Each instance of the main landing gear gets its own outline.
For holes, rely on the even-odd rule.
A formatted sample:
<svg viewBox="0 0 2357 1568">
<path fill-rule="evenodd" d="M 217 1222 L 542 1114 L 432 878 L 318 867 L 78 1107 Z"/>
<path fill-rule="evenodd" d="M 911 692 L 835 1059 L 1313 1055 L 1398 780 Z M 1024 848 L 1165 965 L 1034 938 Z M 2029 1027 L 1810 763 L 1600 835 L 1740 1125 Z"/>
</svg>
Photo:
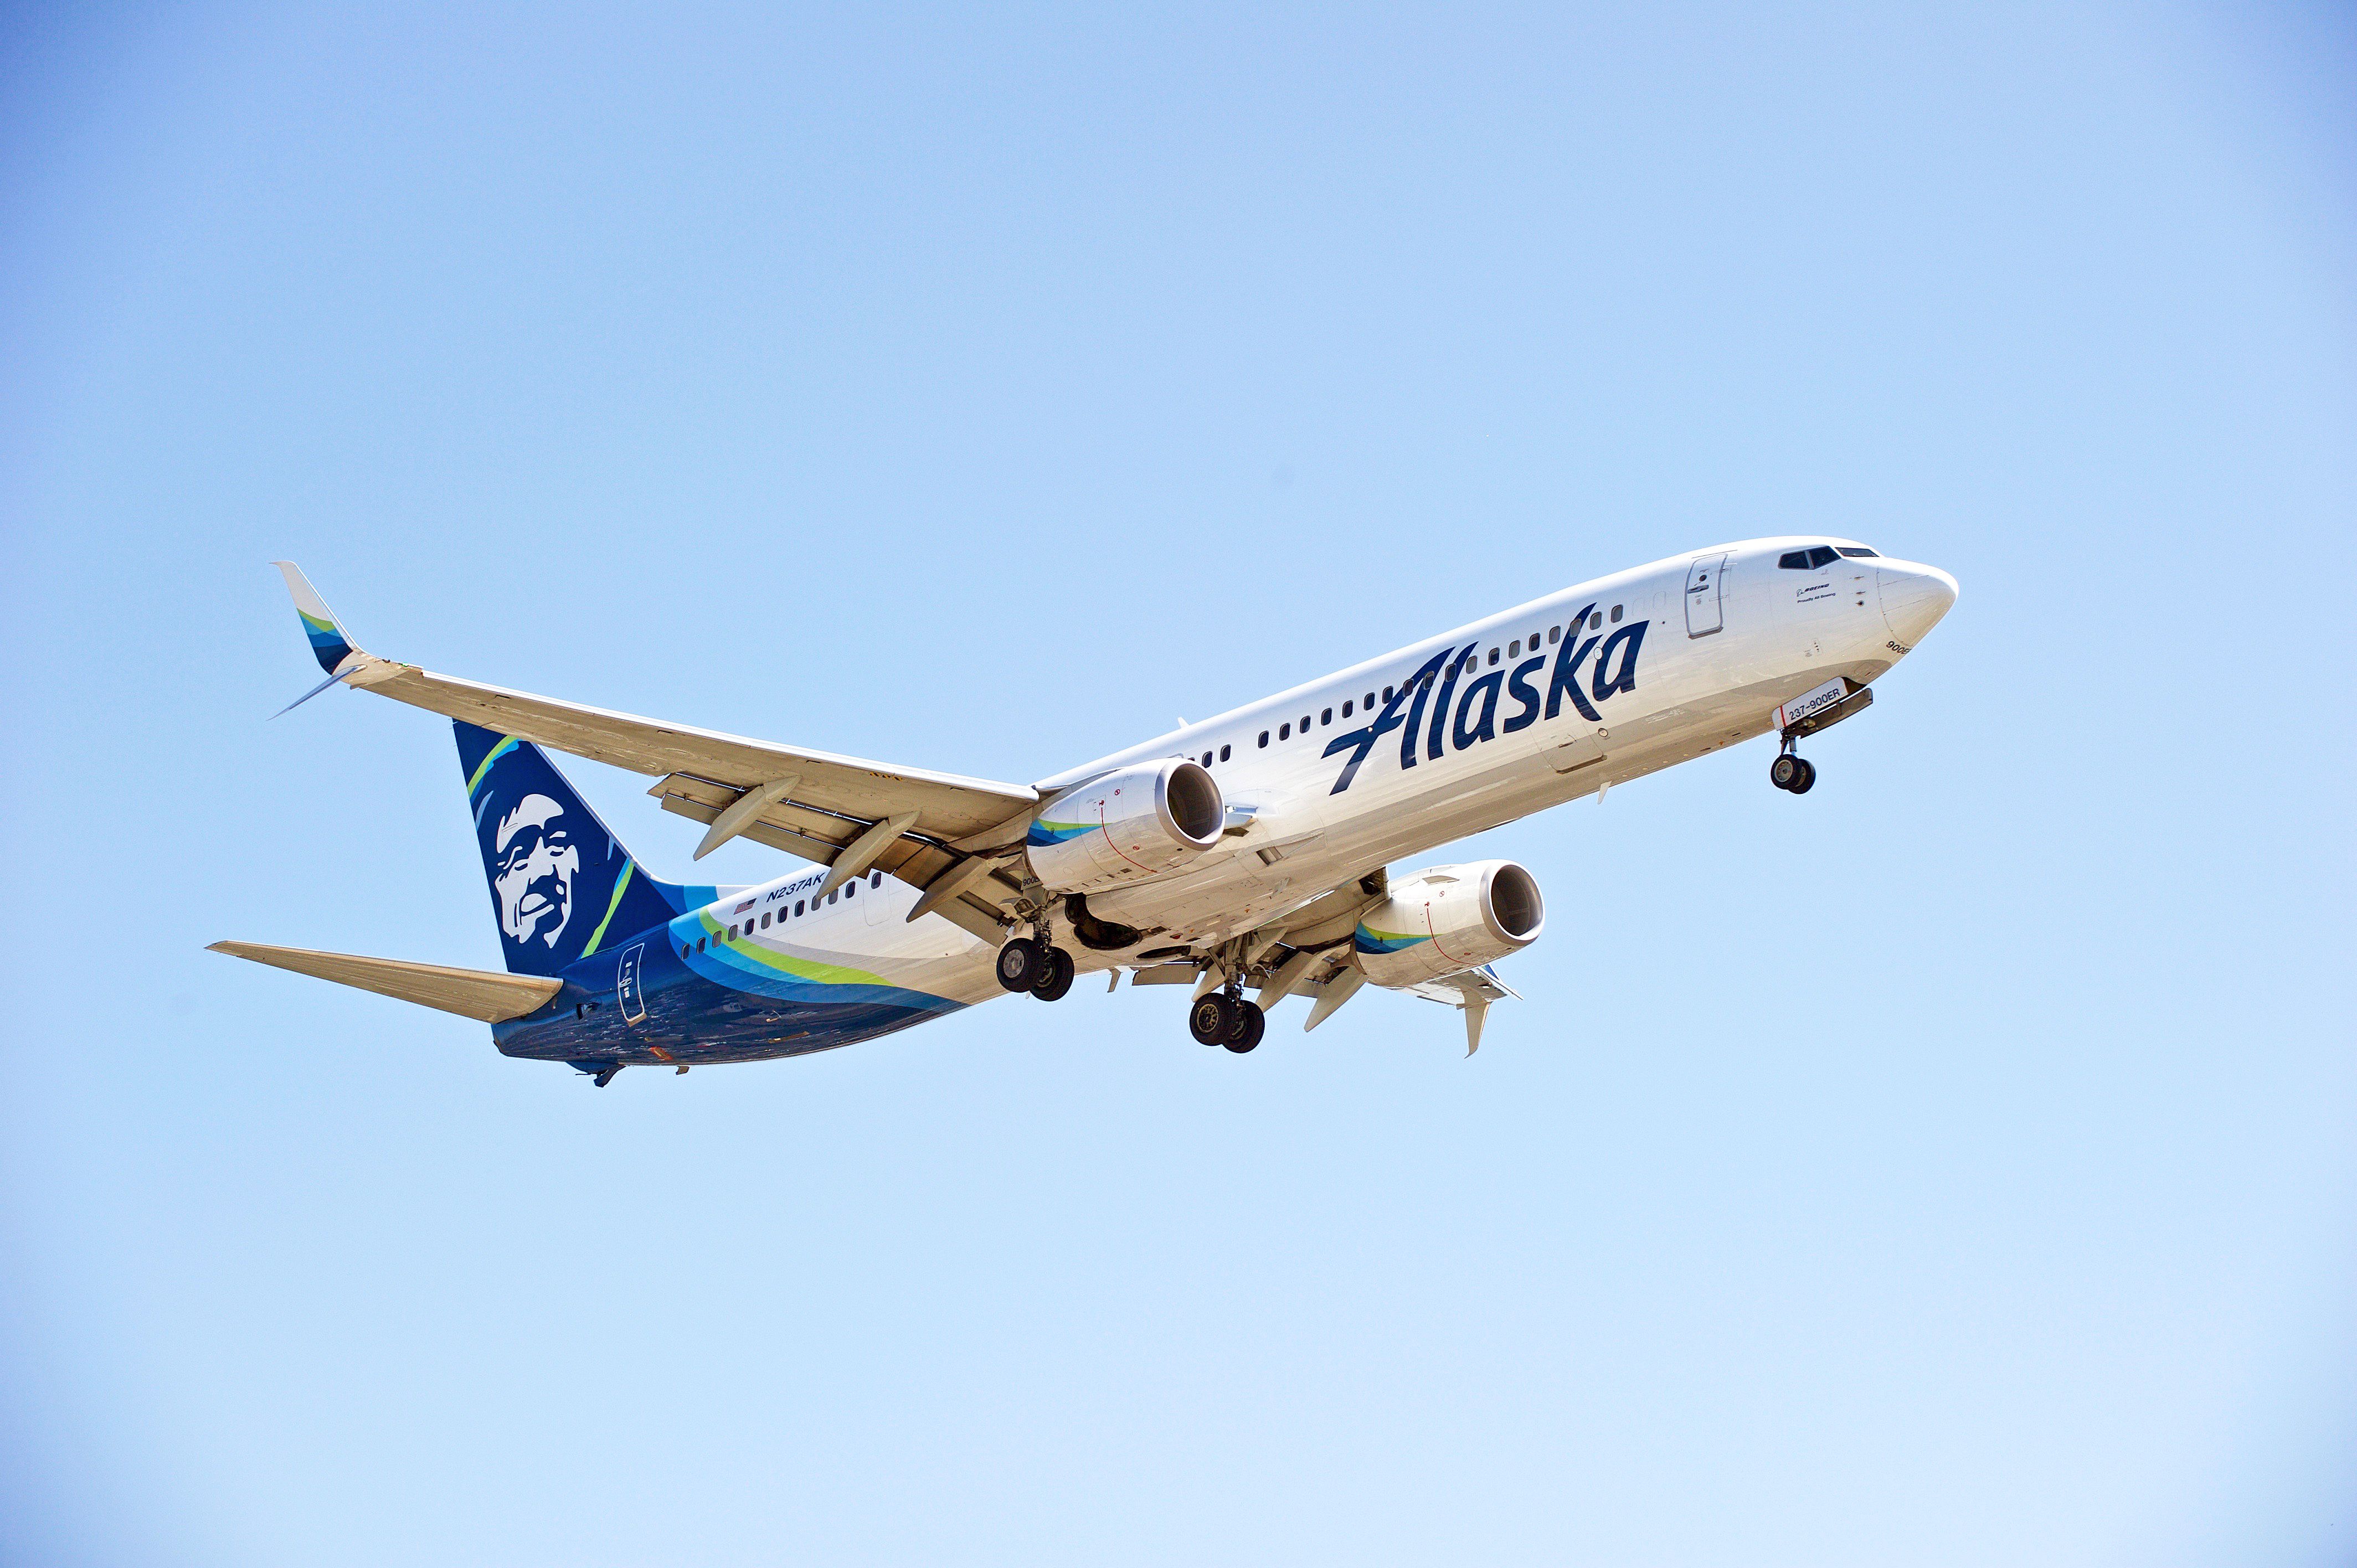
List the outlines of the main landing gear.
<svg viewBox="0 0 2357 1568">
<path fill-rule="evenodd" d="M 1195 1000 L 1189 1010 L 1189 1026 L 1192 1036 L 1204 1046 L 1223 1046 L 1232 1052 L 1241 1054 L 1253 1050 L 1261 1041 L 1266 1026 L 1262 1008 L 1239 994 L 1224 991 L 1212 991 Z"/>
<path fill-rule="evenodd" d="M 1807 793 L 1816 780 L 1816 770 L 1813 764 L 1788 750 L 1777 757 L 1771 765 L 1770 780 L 1774 787 L 1797 795 Z"/>
<path fill-rule="evenodd" d="M 1068 951 L 1049 946 L 1038 938 L 1017 938 L 1006 943 L 997 954 L 996 973 L 1001 986 L 1011 993 L 1028 992 L 1043 1001 L 1058 1001 L 1070 991 L 1075 977 L 1075 962 Z"/>
</svg>

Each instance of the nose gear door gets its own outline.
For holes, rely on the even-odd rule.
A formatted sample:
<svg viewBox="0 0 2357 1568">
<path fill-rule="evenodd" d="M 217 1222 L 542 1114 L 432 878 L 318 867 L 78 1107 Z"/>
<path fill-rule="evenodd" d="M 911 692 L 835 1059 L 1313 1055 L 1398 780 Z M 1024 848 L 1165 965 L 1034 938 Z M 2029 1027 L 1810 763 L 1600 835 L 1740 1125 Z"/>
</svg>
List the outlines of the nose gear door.
<svg viewBox="0 0 2357 1568">
<path fill-rule="evenodd" d="M 1696 558 L 1691 565 L 1684 592 L 1686 623 L 1690 639 L 1714 634 L 1723 629 L 1721 579 L 1727 554 Z"/>
</svg>

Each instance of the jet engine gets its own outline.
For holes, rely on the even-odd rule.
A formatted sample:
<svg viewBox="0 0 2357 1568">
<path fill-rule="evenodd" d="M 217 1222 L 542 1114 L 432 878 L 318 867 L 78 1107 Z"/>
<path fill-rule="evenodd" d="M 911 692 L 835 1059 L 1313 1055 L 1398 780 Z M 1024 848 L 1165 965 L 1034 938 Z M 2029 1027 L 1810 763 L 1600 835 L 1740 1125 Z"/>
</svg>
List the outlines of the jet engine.
<svg viewBox="0 0 2357 1568">
<path fill-rule="evenodd" d="M 1220 787 L 1207 769 L 1190 759 L 1172 758 L 1114 771 L 1063 791 L 1043 804 L 1027 834 L 1027 854 L 1034 874 L 1044 886 L 1058 892 L 1090 892 L 1141 881 L 1169 872 L 1217 844 L 1225 824 L 1225 804 Z"/>
<path fill-rule="evenodd" d="M 1469 970 L 1518 951 L 1537 939 L 1544 927 L 1544 903 L 1534 876 L 1515 862 L 1500 860 L 1426 868 L 1392 883 L 1385 900 L 1360 914 L 1353 939 L 1354 958 L 1368 980 L 1387 988 L 1405 988 Z"/>
</svg>

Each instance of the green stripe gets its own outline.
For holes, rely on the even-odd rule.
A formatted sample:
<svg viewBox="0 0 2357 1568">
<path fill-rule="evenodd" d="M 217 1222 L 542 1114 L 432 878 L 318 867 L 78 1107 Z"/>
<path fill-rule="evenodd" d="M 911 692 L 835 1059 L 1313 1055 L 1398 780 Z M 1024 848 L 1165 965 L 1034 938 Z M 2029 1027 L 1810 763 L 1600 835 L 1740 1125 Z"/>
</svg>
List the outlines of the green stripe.
<svg viewBox="0 0 2357 1568">
<path fill-rule="evenodd" d="M 580 956 L 586 958 L 596 950 L 622 898 L 625 890 L 629 885 L 635 868 L 635 862 L 626 859 L 625 867 L 619 878 L 604 918 L 594 930 Z"/>
<path fill-rule="evenodd" d="M 709 915 L 702 915 L 698 922 L 717 944 L 713 952 L 734 956 L 742 962 L 780 972 L 813 983 L 896 987 L 899 983 L 873 972 L 795 956 L 757 944 L 748 935 L 730 944 L 723 923 Z"/>
<path fill-rule="evenodd" d="M 518 743 L 515 736 L 508 736 L 503 737 L 488 754 L 467 781 L 467 793 L 469 800 L 486 773 L 500 757 L 515 747 Z"/>
</svg>

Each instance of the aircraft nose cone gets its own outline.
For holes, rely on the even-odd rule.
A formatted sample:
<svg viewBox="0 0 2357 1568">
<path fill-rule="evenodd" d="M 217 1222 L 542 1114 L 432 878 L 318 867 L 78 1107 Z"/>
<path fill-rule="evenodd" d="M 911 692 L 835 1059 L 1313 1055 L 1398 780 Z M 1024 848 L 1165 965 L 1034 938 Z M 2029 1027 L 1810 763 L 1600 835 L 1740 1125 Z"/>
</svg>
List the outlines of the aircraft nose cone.
<svg viewBox="0 0 2357 1568">
<path fill-rule="evenodd" d="M 1886 565 L 1878 570 L 1879 599 L 1886 622 L 1896 640 L 1911 649 L 1943 618 L 1958 597 L 1958 584 L 1951 575 L 1935 567 Z"/>
</svg>

